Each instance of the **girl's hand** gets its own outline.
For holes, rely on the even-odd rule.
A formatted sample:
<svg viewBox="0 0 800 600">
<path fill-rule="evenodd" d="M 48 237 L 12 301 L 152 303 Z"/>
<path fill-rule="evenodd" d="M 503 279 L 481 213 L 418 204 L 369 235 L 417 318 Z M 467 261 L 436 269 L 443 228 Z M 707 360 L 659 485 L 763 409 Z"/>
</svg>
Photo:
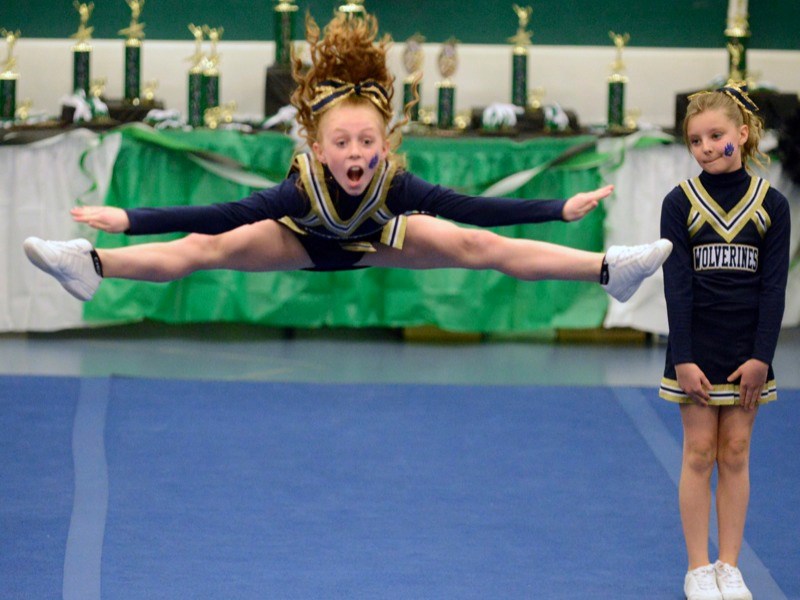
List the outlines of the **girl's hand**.
<svg viewBox="0 0 800 600">
<path fill-rule="evenodd" d="M 712 389 L 712 385 L 696 363 L 682 363 L 675 366 L 678 383 L 680 387 L 694 402 L 703 406 L 707 406 L 710 400 L 710 396 L 708 392 Z"/>
<path fill-rule="evenodd" d="M 574 221 L 581 218 L 598 206 L 599 201 L 607 197 L 613 192 L 614 186 L 611 184 L 593 191 L 578 193 L 567 200 L 562 211 L 562 216 L 565 221 Z"/>
<path fill-rule="evenodd" d="M 115 207 L 99 206 L 83 206 L 71 208 L 70 213 L 74 221 L 87 224 L 93 228 L 112 233 L 121 233 L 129 229 L 130 223 L 127 214 L 123 209 Z"/>
<path fill-rule="evenodd" d="M 741 405 L 747 410 L 752 410 L 756 408 L 762 391 L 767 379 L 769 366 L 765 363 L 757 359 L 749 359 L 736 369 L 728 378 L 728 382 L 733 382 L 740 378 L 739 386 L 739 390 Z"/>
</svg>

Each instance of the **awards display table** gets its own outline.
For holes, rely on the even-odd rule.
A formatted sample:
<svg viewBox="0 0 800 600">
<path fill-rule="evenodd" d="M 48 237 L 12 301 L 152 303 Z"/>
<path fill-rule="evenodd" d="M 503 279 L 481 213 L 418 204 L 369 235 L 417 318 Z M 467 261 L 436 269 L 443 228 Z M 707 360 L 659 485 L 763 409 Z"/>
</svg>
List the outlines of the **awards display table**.
<svg viewBox="0 0 800 600">
<path fill-rule="evenodd" d="M 92 302 L 83 304 L 71 298 L 53 279 L 30 266 L 22 250 L 22 240 L 32 235 L 54 240 L 87 237 L 103 248 L 178 237 L 105 235 L 72 222 L 67 211 L 78 202 L 124 206 L 162 206 L 172 204 L 199 204 L 235 200 L 285 176 L 293 150 L 291 139 L 279 134 L 245 135 L 232 131 L 157 132 L 134 126 L 99 134 L 80 129 L 30 143 L 0 144 L 0 203 L 5 227 L 0 229 L 0 243 L 8 260 L 0 263 L 0 331 L 45 331 L 150 319 L 173 323 L 221 321 L 250 323 L 281 327 L 406 327 L 428 325 L 453 331 L 515 334 L 550 328 L 628 327 L 654 333 L 666 333 L 666 318 L 660 273 L 649 279 L 627 304 L 611 303 L 598 284 L 565 282 L 521 282 L 497 273 L 456 270 L 417 271 L 374 269 L 335 273 L 290 272 L 274 273 L 200 272 L 178 282 L 163 284 L 105 280 Z M 599 152 L 586 152 L 569 161 L 547 169 L 511 195 L 533 198 L 567 197 L 607 182 L 616 184 L 616 193 L 582 221 L 499 228 L 497 232 L 515 237 L 545 240 L 596 251 L 611 244 L 647 243 L 657 237 L 661 200 L 680 179 L 696 175 L 696 165 L 681 144 L 631 145 L 626 138 L 600 139 L 581 137 L 540 137 L 522 142 L 499 138 L 406 138 L 403 147 L 411 171 L 428 180 L 476 195 L 507 177 L 544 164 L 581 144 L 595 143 Z M 773 161 L 768 177 L 790 200 L 793 221 L 800 222 L 800 188 L 784 175 L 779 161 Z M 785 326 L 800 325 L 800 263 L 795 259 L 789 277 Z M 793 235 L 791 253 L 797 257 L 800 237 Z"/>
</svg>

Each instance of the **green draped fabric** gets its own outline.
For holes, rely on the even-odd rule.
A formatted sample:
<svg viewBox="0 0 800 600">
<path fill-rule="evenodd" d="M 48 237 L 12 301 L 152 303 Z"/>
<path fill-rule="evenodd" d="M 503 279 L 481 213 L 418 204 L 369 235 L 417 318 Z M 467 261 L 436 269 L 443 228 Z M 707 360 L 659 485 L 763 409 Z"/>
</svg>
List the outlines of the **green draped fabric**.
<svg viewBox="0 0 800 600">
<path fill-rule="evenodd" d="M 456 270 L 413 271 L 376 269 L 329 273 L 293 272 L 251 274 L 226 271 L 199 272 L 168 285 L 107 279 L 84 311 L 89 321 L 119 322 L 151 319 L 170 323 L 232 321 L 283 327 L 397 327 L 431 325 L 450 331 L 504 333 L 523 333 L 549 328 L 584 328 L 600 326 L 607 307 L 607 299 L 599 285 L 576 282 L 522 282 L 495 272 Z M 209 152 L 226 157 L 275 182 L 285 176 L 292 154 L 292 140 L 275 133 L 249 135 L 227 131 L 164 132 L 145 136 L 127 128 L 113 174 L 106 204 L 123 207 L 198 204 L 237 200 L 253 190 L 212 173 L 188 158 L 192 150 Z M 402 146 L 410 171 L 425 179 L 469 194 L 478 194 L 505 177 L 548 161 L 590 137 L 563 137 L 516 142 L 499 138 L 406 138 Z M 513 195 L 528 198 L 564 198 L 602 185 L 596 162 L 579 158 L 543 172 Z M 499 228 L 495 231 L 511 237 L 543 240 L 590 250 L 603 250 L 603 207 L 578 222 L 530 225 Z M 124 236 L 99 233 L 97 246 L 105 248 L 168 240 L 177 236 Z"/>
</svg>

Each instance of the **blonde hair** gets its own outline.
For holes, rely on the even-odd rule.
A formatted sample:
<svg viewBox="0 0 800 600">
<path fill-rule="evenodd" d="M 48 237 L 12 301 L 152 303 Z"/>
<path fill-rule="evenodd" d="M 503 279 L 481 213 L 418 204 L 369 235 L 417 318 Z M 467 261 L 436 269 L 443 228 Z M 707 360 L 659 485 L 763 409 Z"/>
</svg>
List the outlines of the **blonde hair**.
<svg viewBox="0 0 800 600">
<path fill-rule="evenodd" d="M 333 80 L 357 87 L 367 82 L 373 82 L 382 88 L 379 101 L 354 93 L 340 100 L 337 104 L 374 106 L 381 116 L 385 126 L 391 155 L 397 150 L 402 140 L 400 128 L 407 122 L 407 118 L 389 128 L 394 114 L 392 107 L 395 77 L 387 67 L 387 52 L 393 41 L 388 33 L 379 38 L 377 19 L 368 13 L 362 18 L 339 13 L 327 24 L 322 32 L 310 14 L 306 15 L 305 23 L 311 63 L 307 70 L 300 57 L 292 55 L 292 72 L 297 85 L 290 102 L 299 110 L 297 117 L 301 133 L 310 148 L 318 139 L 320 122 L 325 111 L 311 109 L 326 83 Z"/>
<path fill-rule="evenodd" d="M 749 172 L 751 163 L 762 169 L 771 161 L 769 157 L 759 149 L 759 144 L 764 132 L 763 120 L 742 104 L 733 93 L 726 92 L 726 87 L 712 92 L 702 92 L 690 97 L 690 100 L 683 123 L 683 130 L 684 140 L 688 148 L 691 148 L 688 136 L 688 124 L 693 117 L 707 111 L 719 110 L 738 127 L 746 124 L 749 133 L 748 138 L 742 147 L 742 155 L 743 165 Z M 745 96 L 747 102 L 753 103 Z M 737 89 L 740 94 L 744 93 Z"/>
</svg>

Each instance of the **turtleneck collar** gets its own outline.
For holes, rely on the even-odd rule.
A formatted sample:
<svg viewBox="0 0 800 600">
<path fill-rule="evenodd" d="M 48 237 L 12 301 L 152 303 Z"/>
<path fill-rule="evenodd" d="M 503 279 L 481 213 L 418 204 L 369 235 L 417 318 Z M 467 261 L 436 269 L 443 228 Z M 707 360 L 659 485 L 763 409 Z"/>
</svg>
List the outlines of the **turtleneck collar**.
<svg viewBox="0 0 800 600">
<path fill-rule="evenodd" d="M 738 186 L 750 180 L 750 175 L 743 166 L 739 170 L 727 173 L 715 174 L 711 174 L 703 170 L 699 176 L 702 185 L 708 189 L 709 187 L 718 188 L 726 188 Z"/>
</svg>

